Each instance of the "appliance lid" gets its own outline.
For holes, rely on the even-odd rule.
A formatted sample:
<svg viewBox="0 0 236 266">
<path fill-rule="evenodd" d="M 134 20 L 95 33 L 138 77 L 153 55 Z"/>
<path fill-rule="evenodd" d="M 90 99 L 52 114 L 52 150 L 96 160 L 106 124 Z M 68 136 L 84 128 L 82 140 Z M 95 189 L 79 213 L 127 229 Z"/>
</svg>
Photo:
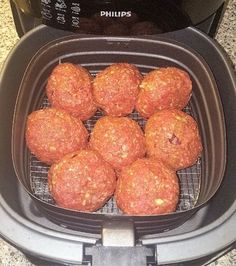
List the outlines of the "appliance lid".
<svg viewBox="0 0 236 266">
<path fill-rule="evenodd" d="M 104 35 L 145 35 L 156 34 L 178 30 L 192 25 L 196 25 L 206 19 L 220 8 L 225 1 L 223 0 L 167 0 L 133 0 L 129 1 L 121 0 L 71 0 L 67 1 L 63 0 L 13 0 L 16 4 L 23 12 L 28 13 L 34 16 L 42 18 L 42 22 L 47 25 L 57 28 L 82 33 Z"/>
</svg>

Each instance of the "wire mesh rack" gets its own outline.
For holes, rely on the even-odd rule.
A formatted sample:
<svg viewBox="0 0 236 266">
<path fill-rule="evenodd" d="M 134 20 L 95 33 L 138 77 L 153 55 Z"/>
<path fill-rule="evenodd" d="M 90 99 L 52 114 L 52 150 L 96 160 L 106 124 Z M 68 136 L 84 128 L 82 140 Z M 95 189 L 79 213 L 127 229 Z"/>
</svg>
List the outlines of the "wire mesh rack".
<svg viewBox="0 0 236 266">
<path fill-rule="evenodd" d="M 176 212 L 192 209 L 195 205 L 199 196 L 201 179 L 202 169 L 203 165 L 200 157 L 194 166 L 178 171 L 177 174 L 179 178 L 180 188 L 180 193 L 179 202 L 177 206 Z M 31 189 L 34 195 L 41 200 L 54 205 L 56 204 L 51 195 L 48 186 L 47 176 L 48 174 L 49 166 L 39 161 L 34 155 L 30 154 L 30 162 L 28 171 L 30 178 Z M 97 211 L 97 213 L 114 214 L 120 214 L 122 213 L 117 206 L 113 196 L 103 207 Z M 91 132 L 97 120 L 103 116 L 102 111 L 97 111 L 93 117 L 85 121 L 84 124 L 88 131 Z M 138 115 L 140 114 L 135 111 L 128 116 L 136 121 L 143 130 L 147 121 Z M 39 107 L 39 109 L 45 108 L 50 106 L 46 97 L 44 97 Z M 191 104 L 190 104 L 183 110 L 194 117 L 194 113 L 192 109 Z"/>
</svg>

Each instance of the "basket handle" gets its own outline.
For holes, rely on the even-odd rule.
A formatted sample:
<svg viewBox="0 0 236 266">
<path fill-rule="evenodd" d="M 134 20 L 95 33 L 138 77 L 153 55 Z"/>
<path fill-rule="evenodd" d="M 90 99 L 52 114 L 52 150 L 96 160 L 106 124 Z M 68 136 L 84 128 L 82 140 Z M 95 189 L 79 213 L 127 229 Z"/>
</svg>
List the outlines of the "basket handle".
<svg viewBox="0 0 236 266">
<path fill-rule="evenodd" d="M 135 236 L 134 225 L 132 221 L 122 220 L 110 220 L 103 223 L 102 238 L 102 243 L 96 245 L 92 247 L 86 248 L 86 256 L 90 256 L 91 260 L 93 266 L 147 266 L 145 265 L 152 266 L 157 265 L 155 258 L 155 253 L 153 249 L 140 245 L 135 245 Z"/>
</svg>

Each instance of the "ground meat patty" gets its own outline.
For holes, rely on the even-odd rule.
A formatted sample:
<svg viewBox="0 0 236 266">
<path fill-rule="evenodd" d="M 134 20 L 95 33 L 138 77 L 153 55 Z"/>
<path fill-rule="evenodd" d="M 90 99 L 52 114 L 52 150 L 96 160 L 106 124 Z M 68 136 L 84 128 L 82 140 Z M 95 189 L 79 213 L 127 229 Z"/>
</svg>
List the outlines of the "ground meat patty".
<svg viewBox="0 0 236 266">
<path fill-rule="evenodd" d="M 160 68 L 152 71 L 147 74 L 144 78 L 140 86 L 141 89 L 137 99 L 136 108 L 139 113 L 144 117 L 148 118 L 158 110 L 169 109 L 177 109 L 181 110 L 186 106 L 190 98 L 192 90 L 192 83 L 188 73 L 183 70 L 179 69 L 175 67 L 169 67 L 165 68 Z"/>
<path fill-rule="evenodd" d="M 145 136 L 147 148 L 147 154 L 152 157 L 162 160 L 171 166 L 172 168 L 177 170 L 188 167 L 194 164 L 198 158 L 202 150 L 202 146 L 197 124 L 195 120 L 189 115 L 179 110 L 161 110 L 163 111 L 156 112 L 147 122 L 145 129 Z"/>
<path fill-rule="evenodd" d="M 146 159 L 139 159 L 131 164 L 131 165 L 123 169 L 118 180 L 115 196 L 116 201 L 118 206 L 124 213 L 132 215 L 148 215 L 169 213 L 175 211 L 179 197 L 179 188 L 178 179 L 174 171 L 169 168 L 160 161 L 144 158 Z"/>
<path fill-rule="evenodd" d="M 115 169 L 119 169 L 130 164 L 138 158 L 142 158 L 145 154 L 145 141 L 143 133 L 141 129 L 137 123 L 131 119 L 124 117 L 107 117 L 100 118 L 96 123 L 90 138 L 90 147 L 95 150 L 99 152 L 102 156 L 104 160 L 111 164 Z"/>
<path fill-rule="evenodd" d="M 27 119 L 26 132 L 26 141 L 27 145 L 30 150 L 39 160 L 48 164 L 51 164 L 58 161 L 66 154 L 86 147 L 87 143 L 88 134 L 86 129 L 80 120 L 70 115 L 64 111 L 53 108 L 40 109 L 42 110 L 35 111 L 29 115 Z"/>
<path fill-rule="evenodd" d="M 92 96 L 92 78 L 89 72 L 84 68 L 78 65 L 73 64 L 69 63 L 63 63 L 56 66 L 53 70 L 49 78 L 47 83 L 46 90 L 47 96 L 52 106 L 56 108 L 62 109 L 68 112 L 72 115 L 82 120 L 85 120 L 91 117 L 96 112 L 96 108 Z"/>
<path fill-rule="evenodd" d="M 139 85 L 142 79 L 142 76 L 139 71 L 134 65 L 126 63 L 118 63 L 110 66 L 105 69 L 98 74 L 94 80 L 93 85 L 93 92 L 94 98 L 97 104 L 107 115 L 116 116 L 124 116 L 132 112 L 134 108 L 136 100 L 139 90 Z"/>
<path fill-rule="evenodd" d="M 102 159 L 100 155 L 93 151 L 87 150 L 82 150 L 67 155 L 58 163 L 52 166 L 49 171 L 49 188 L 53 197 L 58 205 L 62 207 L 82 211 L 95 211 L 103 206 L 108 199 L 113 195 L 116 185 L 116 178 L 115 173 L 111 166 Z"/>
</svg>

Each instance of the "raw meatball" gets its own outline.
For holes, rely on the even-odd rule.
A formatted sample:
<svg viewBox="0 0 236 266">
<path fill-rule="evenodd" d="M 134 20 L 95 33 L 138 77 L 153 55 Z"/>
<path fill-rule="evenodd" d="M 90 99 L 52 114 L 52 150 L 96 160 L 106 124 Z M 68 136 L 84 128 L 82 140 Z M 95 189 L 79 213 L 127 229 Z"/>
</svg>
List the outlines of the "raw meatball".
<svg viewBox="0 0 236 266">
<path fill-rule="evenodd" d="M 169 109 L 177 109 L 181 110 L 186 106 L 191 96 L 192 88 L 192 83 L 188 73 L 183 70 L 179 69 L 175 67 L 169 67 L 165 68 L 160 68 L 152 71 L 147 74 L 144 78 L 140 86 L 141 89 L 137 99 L 136 108 L 139 113 L 144 117 L 148 118 L 158 110 Z"/>
<path fill-rule="evenodd" d="M 40 109 L 42 110 L 35 111 L 29 115 L 27 119 L 26 132 L 26 142 L 29 149 L 39 160 L 48 164 L 49 165 L 58 161 L 66 154 L 86 147 L 87 143 L 88 134 L 86 129 L 80 120 L 70 115 L 64 111 L 53 108 Z"/>
<path fill-rule="evenodd" d="M 136 66 L 126 63 L 118 63 L 110 66 L 105 69 L 98 74 L 94 80 L 93 86 L 93 90 L 94 98 L 97 104 L 107 115 L 114 116 L 124 116 L 132 112 L 134 108 L 136 100 L 139 90 L 139 85 L 142 79 L 142 76 Z"/>
<path fill-rule="evenodd" d="M 145 134 L 147 149 L 147 153 L 150 157 L 154 157 L 162 160 L 174 169 L 176 170 L 188 167 L 194 164 L 197 160 L 202 150 L 202 146 L 197 124 L 195 120 L 189 115 L 179 110 L 161 110 L 163 111 L 156 112 L 147 122 L 145 129 Z"/>
<path fill-rule="evenodd" d="M 115 173 L 111 166 L 102 159 L 96 152 L 87 150 L 82 150 L 67 155 L 58 163 L 52 166 L 49 171 L 49 188 L 57 204 L 62 207 L 82 211 L 95 211 L 103 206 L 108 199 L 113 195 L 116 185 L 116 178 Z"/>
<path fill-rule="evenodd" d="M 175 211 L 179 197 L 179 188 L 178 179 L 174 171 L 167 167 L 162 162 L 151 159 L 138 159 L 129 166 L 123 169 L 118 180 L 115 196 L 118 207 L 126 214 L 135 215 L 149 215 L 169 213 Z"/>
<path fill-rule="evenodd" d="M 119 118 L 117 117 L 104 117 L 98 120 L 91 135 L 90 142 L 90 147 L 100 153 L 104 160 L 111 164 L 115 169 L 120 169 L 123 167 L 128 165 L 137 159 L 142 158 L 145 154 L 145 141 L 143 133 L 141 129 L 137 123 L 131 119 L 124 117 Z"/>
<path fill-rule="evenodd" d="M 53 107 L 65 110 L 72 115 L 82 120 L 85 120 L 91 117 L 96 112 L 96 108 L 92 96 L 92 78 L 88 71 L 84 68 L 80 66 L 69 63 L 63 63 L 56 66 L 52 72 L 49 78 L 47 83 L 46 90 L 47 96 L 52 106 Z"/>
</svg>

